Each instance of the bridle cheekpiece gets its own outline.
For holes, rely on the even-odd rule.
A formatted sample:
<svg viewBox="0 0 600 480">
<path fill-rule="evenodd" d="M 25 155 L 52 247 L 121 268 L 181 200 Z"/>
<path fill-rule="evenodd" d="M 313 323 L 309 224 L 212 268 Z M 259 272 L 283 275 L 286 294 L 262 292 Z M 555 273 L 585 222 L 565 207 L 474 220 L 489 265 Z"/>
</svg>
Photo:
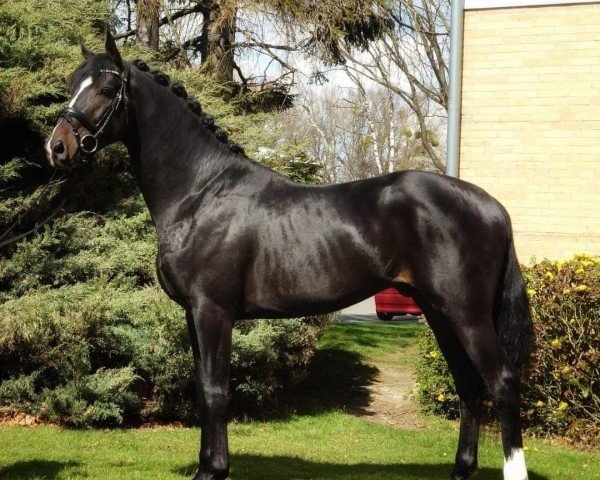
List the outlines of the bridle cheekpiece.
<svg viewBox="0 0 600 480">
<path fill-rule="evenodd" d="M 80 150 L 84 157 L 92 156 L 98 150 L 98 137 L 103 131 L 114 114 L 122 106 L 124 106 L 125 112 L 125 126 L 127 130 L 128 118 L 128 98 L 127 85 L 129 82 L 129 74 L 130 66 L 126 63 L 122 73 L 116 70 L 104 69 L 100 70 L 101 73 L 109 73 L 118 77 L 121 81 L 120 88 L 109 106 L 104 112 L 96 124 L 91 120 L 81 111 L 73 107 L 69 106 L 63 109 L 59 114 L 59 118 L 64 118 L 69 124 L 77 141 Z M 73 121 L 74 119 L 78 121 L 80 125 L 90 132 L 82 137 L 81 137 Z"/>
</svg>

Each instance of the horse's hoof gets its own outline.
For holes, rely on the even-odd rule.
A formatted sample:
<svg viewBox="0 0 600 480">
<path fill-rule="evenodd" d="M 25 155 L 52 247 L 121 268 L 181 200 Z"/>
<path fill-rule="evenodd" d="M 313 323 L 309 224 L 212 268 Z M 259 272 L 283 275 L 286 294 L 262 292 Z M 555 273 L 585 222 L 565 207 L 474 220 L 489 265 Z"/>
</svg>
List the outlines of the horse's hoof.
<svg viewBox="0 0 600 480">
<path fill-rule="evenodd" d="M 194 475 L 193 480 L 217 480 L 217 477 L 210 473 L 206 472 L 197 472 L 195 476 Z"/>
<path fill-rule="evenodd" d="M 470 469 L 457 472 L 457 471 L 453 472 L 451 476 L 451 480 L 466 480 L 474 476 L 478 473 L 478 469 L 479 468 L 475 467 Z"/>
<path fill-rule="evenodd" d="M 199 468 L 192 480 L 225 480 L 229 476 L 227 471 L 215 473 L 213 472 L 201 471 Z"/>
</svg>

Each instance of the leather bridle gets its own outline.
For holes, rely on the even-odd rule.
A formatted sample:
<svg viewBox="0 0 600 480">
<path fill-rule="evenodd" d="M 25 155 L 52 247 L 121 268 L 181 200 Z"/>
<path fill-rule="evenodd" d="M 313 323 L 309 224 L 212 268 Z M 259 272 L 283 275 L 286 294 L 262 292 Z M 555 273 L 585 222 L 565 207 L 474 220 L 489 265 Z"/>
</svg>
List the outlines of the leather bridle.
<svg viewBox="0 0 600 480">
<path fill-rule="evenodd" d="M 64 118 L 69 124 L 77 141 L 78 147 L 85 158 L 91 156 L 98 150 L 98 137 L 103 131 L 114 114 L 123 106 L 125 111 L 125 127 L 127 130 L 128 118 L 128 96 L 127 85 L 129 82 L 129 74 L 130 68 L 129 64 L 125 64 L 123 72 L 119 72 L 115 70 L 103 69 L 99 72 L 113 74 L 121 80 L 120 88 L 109 106 L 104 112 L 96 124 L 91 120 L 81 111 L 73 107 L 69 106 L 63 109 L 59 114 L 59 118 Z M 89 133 L 81 137 L 73 120 L 77 120 Z"/>
</svg>

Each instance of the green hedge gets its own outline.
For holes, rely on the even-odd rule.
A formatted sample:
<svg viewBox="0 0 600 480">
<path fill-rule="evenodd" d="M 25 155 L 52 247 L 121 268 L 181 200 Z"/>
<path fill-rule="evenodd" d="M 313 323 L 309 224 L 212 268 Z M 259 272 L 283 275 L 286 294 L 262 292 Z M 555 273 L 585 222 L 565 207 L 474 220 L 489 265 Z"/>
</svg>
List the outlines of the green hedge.
<svg viewBox="0 0 600 480">
<path fill-rule="evenodd" d="M 46 290 L 5 302 L 0 308 L 0 360 L 1 364 L 0 405 L 39 416 L 43 419 L 74 425 L 114 425 L 135 421 L 195 421 L 193 377 L 193 363 L 183 311 L 154 286 L 136 289 L 123 285 L 117 288 L 100 280 Z M 326 318 L 300 320 L 240 322 L 233 335 L 232 391 L 237 412 L 253 411 L 269 402 L 277 390 L 302 378 Z"/>
<path fill-rule="evenodd" d="M 543 261 L 531 267 L 524 267 L 524 274 L 527 281 L 536 336 L 536 346 L 530 363 L 523 373 L 523 419 L 530 432 L 537 435 L 564 435 L 582 443 L 592 444 L 600 439 L 600 257 L 577 255 L 572 260 L 561 262 Z M 420 401 L 425 410 L 449 418 L 458 418 L 458 400 L 448 368 L 431 332 L 427 329 L 420 341 L 421 358 L 418 370 L 419 394 Z M 491 405 L 486 400 L 485 404 L 488 409 Z"/>
</svg>

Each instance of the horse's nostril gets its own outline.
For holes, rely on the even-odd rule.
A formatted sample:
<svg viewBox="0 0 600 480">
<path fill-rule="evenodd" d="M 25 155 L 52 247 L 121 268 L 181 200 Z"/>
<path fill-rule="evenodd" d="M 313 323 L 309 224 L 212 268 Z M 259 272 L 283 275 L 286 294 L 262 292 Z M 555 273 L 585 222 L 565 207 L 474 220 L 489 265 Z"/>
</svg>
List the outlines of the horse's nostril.
<svg viewBox="0 0 600 480">
<path fill-rule="evenodd" d="M 63 142 L 59 140 L 59 141 L 55 143 L 52 149 L 55 154 L 59 155 L 63 153 L 64 153 L 65 150 Z"/>
</svg>

